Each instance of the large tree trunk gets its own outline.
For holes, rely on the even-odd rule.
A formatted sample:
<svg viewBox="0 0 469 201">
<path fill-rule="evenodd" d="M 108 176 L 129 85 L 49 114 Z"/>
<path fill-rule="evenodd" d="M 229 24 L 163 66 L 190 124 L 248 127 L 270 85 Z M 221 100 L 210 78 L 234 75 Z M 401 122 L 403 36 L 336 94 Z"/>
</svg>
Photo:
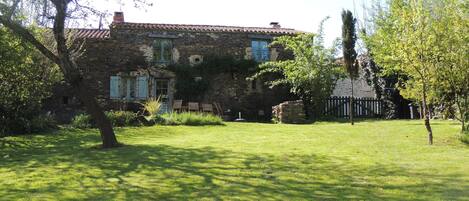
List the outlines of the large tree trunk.
<svg viewBox="0 0 469 201">
<path fill-rule="evenodd" d="M 85 80 L 80 80 L 74 87 L 78 97 L 84 105 L 88 114 L 94 119 L 96 124 L 100 131 L 102 142 L 102 148 L 110 148 L 120 146 L 115 136 L 111 123 L 105 114 L 95 98 L 91 95 L 88 87 Z"/>
<path fill-rule="evenodd" d="M 462 121 L 462 132 L 464 133 L 466 130 L 464 119 Z"/>
<path fill-rule="evenodd" d="M 428 133 L 428 138 L 430 146 L 431 145 L 433 144 L 433 135 L 431 126 L 430 121 L 430 112 L 428 109 L 427 102 L 426 87 L 424 83 L 423 90 L 423 95 L 422 106 L 424 118 L 424 123 Z"/>
</svg>

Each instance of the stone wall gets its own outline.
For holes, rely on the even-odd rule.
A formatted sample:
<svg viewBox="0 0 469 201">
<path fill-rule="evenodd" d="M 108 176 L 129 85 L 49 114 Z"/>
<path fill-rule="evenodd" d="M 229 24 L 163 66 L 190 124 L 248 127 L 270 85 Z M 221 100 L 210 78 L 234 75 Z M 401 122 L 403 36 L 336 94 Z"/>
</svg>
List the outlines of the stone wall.
<svg viewBox="0 0 469 201">
<path fill-rule="evenodd" d="M 360 74 L 359 78 L 354 80 L 354 97 L 361 97 L 376 98 L 376 94 L 375 91 L 372 86 L 370 86 L 367 82 L 365 78 L 364 72 L 361 68 L 358 74 Z M 337 81 L 336 85 L 331 96 L 351 96 L 351 82 L 350 78 L 345 78 Z"/>
<path fill-rule="evenodd" d="M 266 77 L 254 81 L 246 80 L 248 75 L 244 74 L 236 74 L 232 75 L 228 73 L 216 75 L 211 81 L 211 84 L 209 88 L 206 92 L 202 101 L 210 103 L 215 102 L 219 102 L 225 111 L 229 110 L 233 118 L 237 117 L 238 111 L 242 113 L 244 118 L 248 120 L 263 121 L 267 121 L 272 118 L 271 111 L 272 106 L 288 100 L 295 100 L 297 97 L 289 93 L 289 89 L 285 87 L 276 87 L 272 89 L 264 84 L 267 80 L 271 80 L 271 77 Z M 256 84 L 256 87 L 251 86 Z"/>
<path fill-rule="evenodd" d="M 280 123 L 291 123 L 295 124 L 300 123 L 304 123 L 305 121 L 305 114 L 303 101 L 299 100 L 295 101 L 288 101 L 272 107 L 272 113 L 275 119 Z"/>
</svg>

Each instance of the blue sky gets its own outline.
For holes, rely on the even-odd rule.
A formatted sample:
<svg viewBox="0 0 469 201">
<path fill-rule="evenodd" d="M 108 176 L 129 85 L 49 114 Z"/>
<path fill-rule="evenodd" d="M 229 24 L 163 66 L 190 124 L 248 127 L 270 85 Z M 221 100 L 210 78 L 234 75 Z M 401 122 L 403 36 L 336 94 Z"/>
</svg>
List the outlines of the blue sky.
<svg viewBox="0 0 469 201">
<path fill-rule="evenodd" d="M 101 10 L 106 10 L 110 12 L 119 11 L 123 11 L 127 22 L 168 23 L 195 24 L 221 25 L 252 26 L 268 27 L 270 22 L 279 22 L 282 27 L 291 28 L 311 32 L 316 32 L 320 21 L 328 15 L 330 18 L 325 25 L 325 37 L 326 45 L 330 45 L 335 38 L 341 36 L 341 21 L 340 14 L 343 9 L 348 9 L 355 13 L 359 18 L 363 18 L 364 13 L 362 8 L 364 4 L 367 6 L 371 6 L 373 0 L 154 0 L 154 6 L 143 9 L 135 8 L 131 0 L 120 0 L 123 4 L 119 4 L 112 0 L 106 1 L 99 0 L 92 3 Z"/>
</svg>

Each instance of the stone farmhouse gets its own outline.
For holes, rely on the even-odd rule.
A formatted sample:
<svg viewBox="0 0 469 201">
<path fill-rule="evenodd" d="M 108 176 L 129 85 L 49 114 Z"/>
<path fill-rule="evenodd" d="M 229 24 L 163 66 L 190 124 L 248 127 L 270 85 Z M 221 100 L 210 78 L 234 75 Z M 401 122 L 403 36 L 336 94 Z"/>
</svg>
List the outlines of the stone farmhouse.
<svg viewBox="0 0 469 201">
<path fill-rule="evenodd" d="M 249 27 L 202 25 L 134 23 L 124 21 L 124 12 L 115 12 L 112 22 L 108 29 L 72 29 L 74 39 L 79 42 L 82 50 L 80 55 L 76 61 L 85 79 L 89 81 L 93 87 L 93 93 L 107 110 L 137 110 L 140 102 L 153 98 L 160 97 L 163 104 L 162 111 L 170 111 L 173 100 L 179 100 L 203 103 L 218 103 L 230 118 L 236 118 L 240 111 L 247 120 L 270 120 L 273 106 L 285 101 L 299 99 L 293 95 L 289 93 L 289 89 L 278 87 L 272 89 L 263 84 L 273 77 L 265 77 L 255 80 L 247 80 L 253 73 L 236 73 L 236 69 L 204 77 L 197 75 L 192 76 L 194 80 L 209 80 L 209 86 L 203 91 L 194 88 L 193 93 L 200 94 L 197 98 L 185 96 L 177 93 L 178 78 L 175 72 L 171 70 L 171 66 L 182 66 L 186 68 L 192 68 L 211 58 L 228 56 L 236 60 L 254 61 L 258 63 L 278 60 L 291 59 L 292 55 L 281 47 L 269 47 L 269 43 L 276 37 L 284 35 L 294 35 L 302 32 L 297 30 L 281 27 L 279 23 L 272 22 L 269 27 Z M 69 88 L 64 84 L 54 88 L 54 96 L 47 101 L 45 109 L 56 114 L 59 120 L 68 121 L 77 113 L 81 111 L 82 107 Z M 361 78 L 355 85 L 356 95 L 360 97 L 374 97 L 371 87 Z M 350 90 L 349 80 L 339 80 L 332 96 L 347 96 Z M 183 84 L 180 79 L 178 84 Z"/>
<path fill-rule="evenodd" d="M 291 58 L 291 55 L 280 47 L 268 47 L 269 43 L 277 36 L 299 34 L 298 30 L 283 28 L 277 23 L 271 23 L 271 27 L 249 27 L 173 24 L 130 23 L 125 21 L 123 12 L 116 12 L 109 29 L 75 29 L 73 34 L 78 40 L 83 42 L 83 52 L 77 61 L 79 67 L 85 78 L 94 85 L 93 92 L 106 109 L 127 109 L 132 108 L 133 103 L 146 100 L 155 97 L 160 97 L 163 102 L 163 110 L 167 111 L 171 110 L 172 101 L 178 99 L 209 103 L 218 102 L 226 112 L 236 116 L 240 111 L 248 118 L 253 120 L 270 119 L 272 106 L 284 101 L 295 99 L 286 88 L 270 89 L 262 83 L 267 80 L 255 80 L 251 81 L 246 79 L 250 75 L 237 73 L 222 73 L 210 77 L 210 85 L 197 100 L 186 100 L 182 97 L 175 97 L 176 91 L 177 75 L 168 68 L 173 65 L 182 65 L 188 68 L 201 64 L 205 60 L 211 57 L 224 56 L 230 56 L 237 60 L 252 60 L 260 62 Z M 67 87 L 63 85 L 56 87 L 53 98 L 49 100 L 49 110 L 58 115 L 60 119 L 66 119 L 72 116 L 80 108 L 80 104 Z M 203 79 L 198 76 L 193 79 Z"/>
</svg>

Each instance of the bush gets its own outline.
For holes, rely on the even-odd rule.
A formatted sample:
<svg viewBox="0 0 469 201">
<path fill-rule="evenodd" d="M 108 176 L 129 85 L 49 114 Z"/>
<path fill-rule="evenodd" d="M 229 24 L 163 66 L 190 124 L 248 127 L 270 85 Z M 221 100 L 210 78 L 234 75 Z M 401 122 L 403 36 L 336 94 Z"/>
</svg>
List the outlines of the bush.
<svg viewBox="0 0 469 201">
<path fill-rule="evenodd" d="M 136 113 L 128 111 L 109 111 L 104 113 L 106 114 L 106 115 L 111 122 L 113 126 L 121 127 L 128 126 L 137 126 L 141 124 L 142 123 L 138 120 L 138 116 Z"/>
<path fill-rule="evenodd" d="M 132 126 L 138 126 L 142 124 L 142 122 L 138 120 L 138 116 L 136 113 L 128 111 L 107 111 L 105 113 L 107 117 L 110 121 L 112 125 L 117 127 Z M 71 126 L 77 128 L 95 128 L 96 124 L 94 120 L 92 119 L 90 115 L 86 114 L 79 114 L 74 117 L 71 123 Z"/>
<path fill-rule="evenodd" d="M 16 118 L 15 121 L 6 121 L 0 117 L 0 136 L 12 135 L 19 134 L 38 133 L 40 132 L 52 130 L 57 128 L 57 123 L 52 115 L 42 114 L 38 114 L 40 115 L 35 115 L 29 118 Z"/>
<path fill-rule="evenodd" d="M 469 145 L 469 131 L 465 131 L 467 132 L 461 134 L 460 139 L 463 143 L 465 143 Z"/>
<path fill-rule="evenodd" d="M 23 134 L 42 131 L 43 127 L 47 127 L 52 123 L 51 118 L 44 116 L 41 112 L 43 105 L 43 101 L 52 95 L 52 86 L 60 81 L 62 76 L 58 67 L 50 62 L 47 58 L 43 57 L 33 46 L 23 41 L 10 32 L 7 28 L 0 26 L 0 109 L 0 132 L 6 135 Z M 39 38 L 44 35 L 40 33 L 40 29 L 31 26 L 35 36 Z"/>
<path fill-rule="evenodd" d="M 78 114 L 72 119 L 71 126 L 77 128 L 91 128 L 92 126 L 92 119 L 90 115 L 86 114 Z"/>
<path fill-rule="evenodd" d="M 57 123 L 55 119 L 52 115 L 46 115 L 48 114 L 44 115 L 39 115 L 32 118 L 30 126 L 30 132 L 35 133 L 49 130 L 56 129 L 57 127 Z"/>
<path fill-rule="evenodd" d="M 188 125 L 193 126 L 214 125 L 224 125 L 224 124 L 221 118 L 212 114 L 198 113 L 182 112 L 184 113 L 172 113 L 164 114 L 161 116 L 164 120 L 159 119 L 160 124 L 167 125 Z M 158 119 L 154 121 L 158 123 Z"/>
</svg>

